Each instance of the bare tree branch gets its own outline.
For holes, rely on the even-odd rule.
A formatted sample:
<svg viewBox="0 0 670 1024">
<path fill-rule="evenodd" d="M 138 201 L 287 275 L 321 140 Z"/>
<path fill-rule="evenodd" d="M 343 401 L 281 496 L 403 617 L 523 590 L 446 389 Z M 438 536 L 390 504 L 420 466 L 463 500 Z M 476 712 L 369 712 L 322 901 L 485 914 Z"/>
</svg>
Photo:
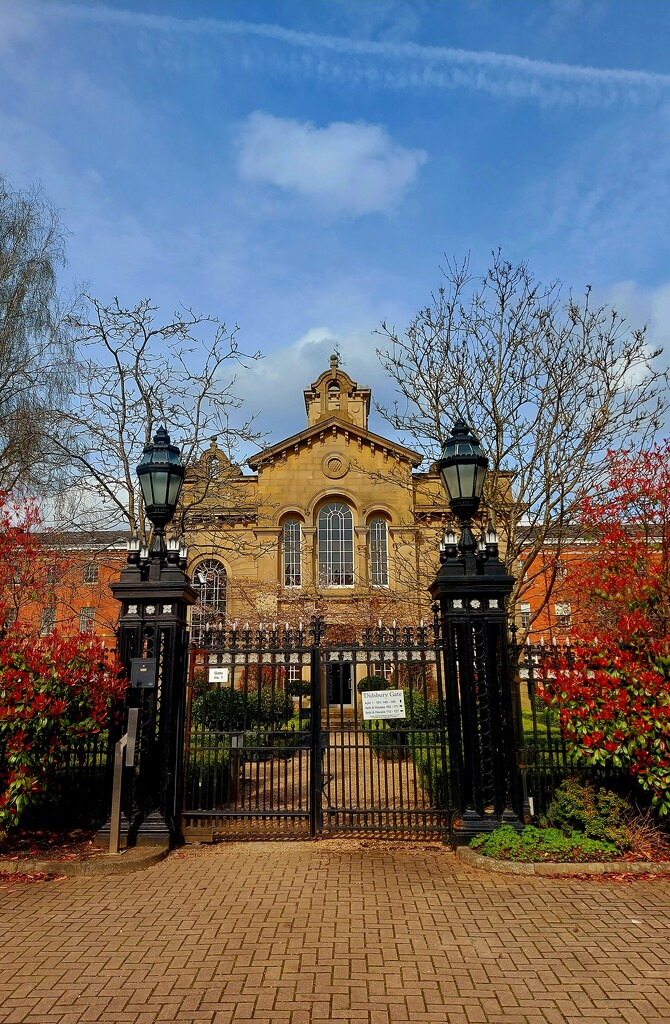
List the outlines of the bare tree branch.
<svg viewBox="0 0 670 1024">
<path fill-rule="evenodd" d="M 124 525 L 145 539 L 148 529 L 138 491 L 135 469 L 144 446 L 163 423 L 180 448 L 187 470 L 195 465 L 213 434 L 232 463 L 240 443 L 258 440 L 253 422 L 230 419 L 242 406 L 235 393 L 235 368 L 260 354 L 246 355 L 239 350 L 236 326 L 231 331 L 214 317 L 196 315 L 191 309 L 181 308 L 168 323 L 156 323 L 157 309 L 147 298 L 134 307 L 124 307 L 116 297 L 108 306 L 89 296 L 85 308 L 68 323 L 79 346 L 78 374 L 80 385 L 63 417 L 63 438 L 56 438 L 64 461 L 73 467 L 69 488 L 61 504 L 61 518 L 78 527 L 110 528 Z"/>
<path fill-rule="evenodd" d="M 563 297 L 560 282 L 544 286 L 535 280 L 525 264 L 513 265 L 496 252 L 483 278 L 472 277 L 468 259 L 459 264 L 449 260 L 443 271 L 444 282 L 403 333 L 383 322 L 378 333 L 386 340 L 377 355 L 396 386 L 398 398 L 392 407 L 378 410 L 410 444 L 429 458 L 437 458 L 458 410 L 478 433 L 492 460 L 487 501 L 506 546 L 506 565 L 518 579 L 510 601 L 515 605 L 529 588 L 534 558 L 550 537 L 558 552 L 573 527 L 576 504 L 597 482 L 605 453 L 635 434 L 639 440 L 658 429 L 667 404 L 668 371 L 657 367 L 661 349 L 651 350 L 643 328 L 632 330 L 616 310 L 592 304 L 590 287 L 581 301 Z M 502 473 L 515 473 L 511 503 Z"/>
<path fill-rule="evenodd" d="M 65 265 L 64 233 L 57 214 L 38 190 L 13 191 L 9 182 L 0 176 L 0 489 L 47 488 L 62 467 L 52 459 L 51 438 L 74 379 L 72 340 L 68 327 L 69 318 L 78 301 L 76 297 L 68 298 L 58 289 L 57 273 Z"/>
</svg>

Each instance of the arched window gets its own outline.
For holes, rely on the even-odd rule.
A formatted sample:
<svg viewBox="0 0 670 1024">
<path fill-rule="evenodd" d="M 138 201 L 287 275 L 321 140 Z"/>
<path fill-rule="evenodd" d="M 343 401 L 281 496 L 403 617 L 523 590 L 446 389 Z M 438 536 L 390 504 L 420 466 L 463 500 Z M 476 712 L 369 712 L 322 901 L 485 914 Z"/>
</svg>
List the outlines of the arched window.
<svg viewBox="0 0 670 1024">
<path fill-rule="evenodd" d="M 301 521 L 296 518 L 289 518 L 284 522 L 282 548 L 283 546 L 283 583 L 285 587 L 302 587 L 302 546 Z"/>
<path fill-rule="evenodd" d="M 352 586 L 354 582 L 354 561 L 353 516 L 350 508 L 339 502 L 333 502 L 324 506 L 319 513 L 317 523 L 318 575 L 319 585 L 326 587 Z"/>
<path fill-rule="evenodd" d="M 369 562 L 370 584 L 374 586 L 389 587 L 388 550 L 388 530 L 386 520 L 381 517 L 375 517 L 369 523 Z"/>
<path fill-rule="evenodd" d="M 206 625 L 223 621 L 226 613 L 227 574 L 223 564 L 213 559 L 208 559 L 197 564 L 192 574 L 192 584 L 197 594 L 197 601 L 192 610 L 191 617 L 191 642 L 197 645 L 201 641 Z"/>
</svg>

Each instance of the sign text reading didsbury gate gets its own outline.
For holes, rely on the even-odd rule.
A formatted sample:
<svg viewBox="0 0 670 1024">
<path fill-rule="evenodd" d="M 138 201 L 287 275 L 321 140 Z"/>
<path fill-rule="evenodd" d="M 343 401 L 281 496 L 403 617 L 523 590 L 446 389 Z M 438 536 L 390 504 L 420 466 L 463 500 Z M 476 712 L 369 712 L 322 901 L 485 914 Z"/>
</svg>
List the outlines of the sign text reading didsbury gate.
<svg viewBox="0 0 670 1024">
<path fill-rule="evenodd" d="M 385 719 L 404 719 L 406 716 L 403 690 L 387 690 L 383 691 L 366 691 L 361 694 L 364 720 Z"/>
</svg>

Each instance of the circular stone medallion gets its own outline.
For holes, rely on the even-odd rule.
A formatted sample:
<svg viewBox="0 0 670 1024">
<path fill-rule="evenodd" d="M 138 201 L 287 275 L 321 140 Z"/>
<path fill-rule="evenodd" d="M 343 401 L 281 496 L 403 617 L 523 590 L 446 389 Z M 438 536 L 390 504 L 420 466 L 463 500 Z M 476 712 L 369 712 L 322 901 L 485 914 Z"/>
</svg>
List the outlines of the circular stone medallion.
<svg viewBox="0 0 670 1024">
<path fill-rule="evenodd" d="M 348 457 L 342 453 L 338 452 L 331 452 L 324 457 L 322 461 L 322 467 L 324 475 L 332 479 L 338 479 L 342 477 L 349 471 L 350 463 Z"/>
</svg>

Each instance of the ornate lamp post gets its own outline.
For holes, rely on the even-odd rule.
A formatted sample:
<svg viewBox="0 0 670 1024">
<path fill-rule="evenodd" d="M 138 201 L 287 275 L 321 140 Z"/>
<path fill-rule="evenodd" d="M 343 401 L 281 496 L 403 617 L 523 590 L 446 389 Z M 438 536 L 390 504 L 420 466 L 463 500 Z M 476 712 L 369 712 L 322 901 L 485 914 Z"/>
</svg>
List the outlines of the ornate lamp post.
<svg viewBox="0 0 670 1024">
<path fill-rule="evenodd" d="M 460 417 L 455 423 L 437 465 L 455 517 L 460 521 L 460 538 L 448 530 L 441 545 L 441 567 L 429 591 L 439 607 L 446 687 L 446 707 L 454 815 L 451 837 L 456 844 L 466 843 L 476 833 L 487 832 L 506 822 L 521 827 L 521 808 L 516 757 L 517 718 L 514 711 L 509 670 L 505 601 L 514 584 L 499 557 L 497 534 L 490 524 L 483 530 L 478 543 L 472 531 L 472 520 L 479 509 L 488 462 L 478 440 Z"/>
<path fill-rule="evenodd" d="M 197 598 L 186 574 L 187 550 L 176 538 L 165 541 L 165 527 L 173 518 L 184 478 L 184 469 L 178 448 L 171 444 L 165 428 L 161 426 L 145 449 L 137 470 L 147 515 L 154 528 L 153 542 L 150 550 L 134 536 L 128 543 L 127 565 L 111 592 L 121 603 L 118 631 L 118 653 L 132 681 L 128 705 L 140 708 L 139 764 L 127 809 L 129 841 L 173 844 L 180 839 L 184 693 L 187 664 L 187 609 Z"/>
<path fill-rule="evenodd" d="M 164 535 L 165 527 L 173 518 L 183 483 L 184 475 L 184 467 L 181 461 L 179 448 L 172 444 L 165 428 L 160 426 L 152 441 L 145 445 L 142 458 L 137 471 L 147 516 L 154 527 L 154 542 L 152 550 L 160 553 L 164 551 Z"/>
</svg>

